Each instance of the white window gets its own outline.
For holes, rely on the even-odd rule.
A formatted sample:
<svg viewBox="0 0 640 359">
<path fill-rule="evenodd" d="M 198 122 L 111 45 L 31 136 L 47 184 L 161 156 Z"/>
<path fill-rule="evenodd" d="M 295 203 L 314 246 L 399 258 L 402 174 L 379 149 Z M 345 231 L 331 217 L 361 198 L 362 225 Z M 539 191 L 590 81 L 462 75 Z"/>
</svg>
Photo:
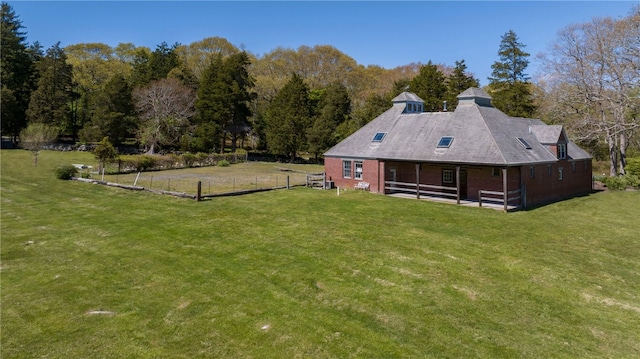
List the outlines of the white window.
<svg viewBox="0 0 640 359">
<path fill-rule="evenodd" d="M 567 153 L 566 143 L 559 143 L 558 146 L 558 159 L 566 159 Z"/>
<path fill-rule="evenodd" d="M 449 183 L 449 184 L 453 183 L 453 170 L 443 170 L 442 175 L 442 182 L 445 183 Z"/>
<path fill-rule="evenodd" d="M 535 166 L 530 166 L 530 177 L 533 178 L 535 177 Z"/>
<path fill-rule="evenodd" d="M 355 161 L 354 163 L 354 167 L 355 173 L 354 178 L 357 179 L 361 180 L 363 177 L 363 162 L 359 161 Z"/>
<path fill-rule="evenodd" d="M 343 177 L 346 178 L 351 178 L 351 161 L 345 160 L 343 160 Z"/>
<path fill-rule="evenodd" d="M 558 168 L 559 174 L 559 180 L 563 180 L 563 168 L 561 167 Z"/>
</svg>

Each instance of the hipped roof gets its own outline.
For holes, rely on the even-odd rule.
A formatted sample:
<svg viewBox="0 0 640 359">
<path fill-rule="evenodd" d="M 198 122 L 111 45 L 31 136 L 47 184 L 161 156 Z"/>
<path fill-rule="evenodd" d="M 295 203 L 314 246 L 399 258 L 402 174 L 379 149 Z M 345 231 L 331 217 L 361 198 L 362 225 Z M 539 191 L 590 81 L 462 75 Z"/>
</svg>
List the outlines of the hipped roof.
<svg viewBox="0 0 640 359">
<path fill-rule="evenodd" d="M 510 117 L 490 105 L 490 95 L 477 88 L 470 88 L 458 96 L 459 103 L 454 112 L 404 113 L 407 101 L 423 101 L 413 93 L 404 93 L 395 98 L 392 107 L 325 153 L 325 157 L 335 157 L 426 162 L 491 165 L 504 166 L 552 162 L 558 161 L 556 154 L 551 152 L 542 140 L 546 141 L 557 134 L 556 141 L 559 137 L 558 126 L 547 126 L 541 120 Z M 568 140 L 568 155 L 570 159 L 590 159 L 590 155 Z M 443 136 L 450 136 L 454 138 L 449 148 L 437 148 L 438 143 Z M 387 133 L 381 142 L 372 142 L 373 137 L 380 132 Z M 526 149 L 516 138 L 523 138 L 532 148 Z M 545 134 L 544 139 L 537 138 L 535 134 Z"/>
</svg>

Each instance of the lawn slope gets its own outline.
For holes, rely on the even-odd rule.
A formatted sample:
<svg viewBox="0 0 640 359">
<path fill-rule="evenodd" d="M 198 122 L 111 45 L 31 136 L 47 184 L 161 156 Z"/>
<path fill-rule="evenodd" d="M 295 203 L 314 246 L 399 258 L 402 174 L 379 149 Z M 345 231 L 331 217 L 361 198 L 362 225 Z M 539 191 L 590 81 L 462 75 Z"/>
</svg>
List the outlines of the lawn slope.
<svg viewBox="0 0 640 359">
<path fill-rule="evenodd" d="M 53 169 L 60 164 L 92 162 L 91 154 L 43 152 L 35 169 L 29 152 L 18 150 L 1 151 L 1 357 L 6 358 L 208 358 L 353 358 L 433 357 L 442 358 L 557 357 L 573 358 L 634 357 L 640 353 L 640 243 L 638 236 L 639 192 L 604 192 L 542 207 L 531 211 L 512 213 L 388 197 L 359 191 L 336 192 L 297 188 L 201 202 L 53 178 Z"/>
</svg>

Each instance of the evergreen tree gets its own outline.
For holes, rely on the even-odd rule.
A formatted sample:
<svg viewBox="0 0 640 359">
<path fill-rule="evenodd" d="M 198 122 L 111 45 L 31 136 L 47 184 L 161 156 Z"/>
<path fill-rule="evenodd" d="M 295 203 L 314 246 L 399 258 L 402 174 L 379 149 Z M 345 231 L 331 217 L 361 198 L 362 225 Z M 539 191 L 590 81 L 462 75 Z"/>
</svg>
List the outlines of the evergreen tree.
<svg viewBox="0 0 640 359">
<path fill-rule="evenodd" d="M 57 43 L 48 49 L 45 55 L 37 65 L 37 69 L 40 76 L 37 85 L 37 89 L 32 93 L 27 111 L 27 117 L 30 122 L 42 122 L 56 127 L 60 130 L 62 134 L 70 135 L 75 139 L 79 130 L 74 111 L 74 102 L 77 98 L 74 88 L 74 84 L 72 78 L 72 66 L 66 63 L 66 56 L 63 49 Z"/>
<path fill-rule="evenodd" d="M 529 63 L 528 58 L 530 55 L 522 49 L 526 46 L 518 42 L 518 38 L 514 31 L 509 30 L 502 38 L 498 54 L 501 60 L 496 62 L 492 65 L 492 75 L 490 78 L 489 91 L 493 99 L 493 105 L 508 115 L 516 117 L 531 117 L 534 113 L 536 109 L 530 87 L 528 75 L 524 72 Z"/>
<path fill-rule="evenodd" d="M 224 59 L 221 54 L 217 55 L 205 70 L 198 91 L 198 98 L 196 104 L 197 113 L 194 146 L 200 150 L 224 151 L 227 133 L 231 135 L 232 153 L 236 150 L 237 139 L 243 137 L 248 127 L 248 117 L 252 115 L 248 104 L 256 95 L 250 91 L 254 85 L 254 81 L 247 71 L 250 64 L 248 56 L 245 52 L 241 52 Z"/>
<path fill-rule="evenodd" d="M 340 125 L 349 119 L 351 108 L 351 102 L 345 86 L 338 82 L 336 82 L 327 87 L 322 93 L 319 99 L 317 107 L 317 114 L 312 125 L 307 132 L 309 151 L 314 154 L 316 162 L 320 153 L 330 148 L 338 142 L 338 134 L 335 132 Z"/>
<path fill-rule="evenodd" d="M 472 76 L 467 74 L 466 71 L 467 67 L 464 60 L 455 62 L 455 67 L 452 73 L 448 77 L 446 81 L 447 91 L 446 99 L 447 101 L 447 109 L 452 112 L 457 107 L 458 101 L 457 96 L 468 88 L 475 87 L 479 87 L 479 81 Z"/>
<path fill-rule="evenodd" d="M 291 161 L 295 160 L 297 153 L 305 148 L 307 142 L 306 131 L 310 124 L 310 120 L 312 112 L 309 99 L 309 89 L 300 76 L 294 73 L 290 80 L 285 85 L 276 95 L 269 107 L 265 116 L 266 126 L 267 144 L 268 148 L 272 153 L 286 155 L 290 157 Z"/>
<path fill-rule="evenodd" d="M 128 137 L 132 136 L 136 127 L 135 116 L 135 108 L 132 96 L 132 88 L 121 74 L 115 74 L 107 83 L 103 92 L 99 93 L 97 96 L 93 117 L 91 122 L 86 124 L 81 135 L 82 139 L 88 141 L 96 141 L 101 138 L 107 137 L 116 146 L 122 144 Z"/>
<path fill-rule="evenodd" d="M 411 80 L 410 85 L 410 91 L 414 93 L 424 100 L 424 105 L 425 111 L 437 111 L 442 110 L 446 94 L 447 88 L 445 84 L 445 76 L 430 60 L 427 64 L 421 67 L 418 75 Z"/>
<path fill-rule="evenodd" d="M 136 54 L 134 59 L 133 72 L 132 76 L 135 87 L 146 85 L 153 81 L 167 78 L 167 76 L 172 70 L 180 65 L 180 61 L 176 50 L 179 44 L 175 44 L 170 46 L 165 42 L 158 45 L 152 53 L 148 53 L 145 49 L 139 49 Z"/>
<path fill-rule="evenodd" d="M 33 59 L 26 41 L 26 34 L 20 21 L 10 5 L 3 1 L 0 12 L 1 21 L 0 28 L 0 78 L 1 84 L 0 107 L 1 111 L 0 132 L 3 136 L 17 137 L 20 132 L 27 124 L 26 112 L 29 102 L 30 95 L 34 87 L 34 78 L 35 72 Z"/>
</svg>

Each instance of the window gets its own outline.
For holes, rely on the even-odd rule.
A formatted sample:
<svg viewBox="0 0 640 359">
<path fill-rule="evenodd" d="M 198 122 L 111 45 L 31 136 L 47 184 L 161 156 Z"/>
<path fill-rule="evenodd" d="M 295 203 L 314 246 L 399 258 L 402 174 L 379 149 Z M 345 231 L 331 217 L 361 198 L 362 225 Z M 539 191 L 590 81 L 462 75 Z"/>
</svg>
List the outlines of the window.
<svg viewBox="0 0 640 359">
<path fill-rule="evenodd" d="M 551 176 L 552 174 L 552 165 L 548 165 L 548 176 Z"/>
<path fill-rule="evenodd" d="M 442 182 L 445 183 L 453 183 L 453 170 L 443 170 L 442 175 Z"/>
<path fill-rule="evenodd" d="M 381 142 L 383 140 L 387 133 L 383 132 L 377 132 L 373 138 L 372 142 Z"/>
<path fill-rule="evenodd" d="M 523 138 L 521 137 L 517 137 L 519 138 L 516 138 L 519 143 L 526 149 L 530 149 L 532 148 L 528 142 Z"/>
<path fill-rule="evenodd" d="M 535 177 L 535 166 L 530 166 L 530 177 L 533 178 Z"/>
<path fill-rule="evenodd" d="M 495 167 L 492 168 L 492 174 L 491 172 L 492 177 L 498 177 L 502 174 L 500 174 L 500 169 Z"/>
<path fill-rule="evenodd" d="M 363 162 L 359 161 L 355 161 L 357 162 L 354 162 L 354 169 L 355 171 L 354 178 L 357 179 L 361 180 L 363 177 Z"/>
<path fill-rule="evenodd" d="M 450 136 L 442 136 L 437 146 L 439 148 L 449 148 L 454 138 Z"/>
<path fill-rule="evenodd" d="M 559 180 L 563 180 L 563 168 L 561 167 L 558 168 L 559 174 Z"/>
<path fill-rule="evenodd" d="M 567 153 L 566 143 L 559 143 L 558 146 L 558 159 L 566 159 Z"/>
<path fill-rule="evenodd" d="M 345 160 L 343 160 L 343 177 L 346 178 L 351 178 L 351 161 Z"/>
<path fill-rule="evenodd" d="M 576 170 L 576 166 L 575 162 L 573 162 L 571 163 L 572 167 L 572 172 L 575 172 Z"/>
</svg>

